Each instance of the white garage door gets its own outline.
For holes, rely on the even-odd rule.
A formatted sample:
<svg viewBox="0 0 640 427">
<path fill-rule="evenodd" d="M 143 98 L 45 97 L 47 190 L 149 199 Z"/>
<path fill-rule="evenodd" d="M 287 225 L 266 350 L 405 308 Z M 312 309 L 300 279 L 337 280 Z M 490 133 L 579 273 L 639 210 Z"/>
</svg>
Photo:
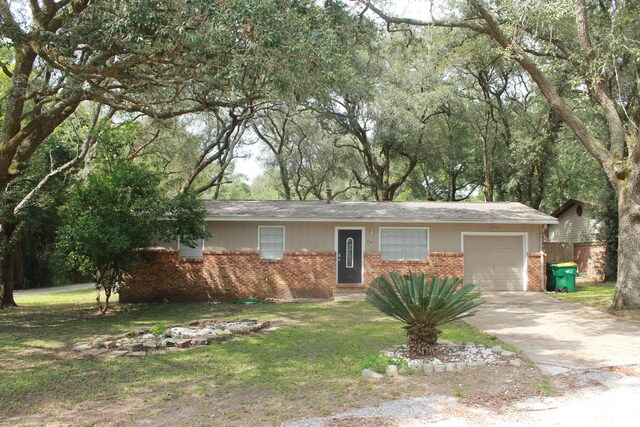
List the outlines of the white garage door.
<svg viewBox="0 0 640 427">
<path fill-rule="evenodd" d="M 481 236 L 465 235 L 464 240 L 464 283 L 472 283 L 484 290 L 523 290 L 523 236 Z"/>
</svg>

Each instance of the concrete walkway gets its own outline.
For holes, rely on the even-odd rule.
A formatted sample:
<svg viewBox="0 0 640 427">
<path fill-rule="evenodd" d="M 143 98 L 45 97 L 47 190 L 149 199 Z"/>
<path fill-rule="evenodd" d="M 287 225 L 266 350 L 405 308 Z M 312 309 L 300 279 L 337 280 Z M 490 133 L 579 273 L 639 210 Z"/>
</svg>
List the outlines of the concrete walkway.
<svg viewBox="0 0 640 427">
<path fill-rule="evenodd" d="M 334 290 L 333 295 L 334 301 L 339 302 L 354 302 L 365 301 L 366 294 L 364 290 Z"/>
<path fill-rule="evenodd" d="M 591 308 L 576 304 L 563 302 L 543 293 L 501 292 L 490 293 L 484 292 L 483 296 L 487 303 L 483 305 L 475 316 L 465 319 L 469 323 L 488 333 L 496 336 L 503 341 L 517 346 L 544 371 L 551 374 L 557 374 L 573 369 L 599 368 L 613 366 L 640 364 L 640 323 L 624 320 Z"/>
<path fill-rule="evenodd" d="M 76 284 L 61 286 L 44 288 L 40 288 L 20 290 L 15 290 L 13 294 L 17 297 L 34 295 L 50 293 L 54 293 L 72 291 L 94 288 L 95 284 L 93 283 L 84 283 L 80 284 Z"/>
</svg>

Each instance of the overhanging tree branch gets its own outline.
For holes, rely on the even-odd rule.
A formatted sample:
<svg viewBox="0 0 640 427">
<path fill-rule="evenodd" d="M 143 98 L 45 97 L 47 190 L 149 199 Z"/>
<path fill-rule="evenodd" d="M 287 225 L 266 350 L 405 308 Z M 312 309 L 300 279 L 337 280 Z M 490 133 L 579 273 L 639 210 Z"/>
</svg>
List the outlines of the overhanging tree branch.
<svg viewBox="0 0 640 427">
<path fill-rule="evenodd" d="M 74 158 L 54 169 L 49 172 L 15 207 L 13 211 L 14 216 L 18 216 L 20 213 L 39 192 L 46 186 L 49 181 L 58 176 L 69 171 L 79 164 L 80 162 L 84 160 L 90 149 L 97 142 L 98 134 L 98 127 L 101 116 L 103 106 L 98 104 L 93 115 L 90 127 L 87 132 L 85 139 Z M 106 122 L 111 119 L 116 111 L 110 108 L 103 118 Z"/>
<path fill-rule="evenodd" d="M 474 24 L 454 21 L 449 22 L 436 20 L 428 21 L 394 17 L 387 14 L 379 8 L 373 5 L 368 1 L 360 1 L 376 13 L 379 17 L 388 22 L 425 27 L 465 28 L 475 32 L 487 35 L 494 39 L 505 51 L 510 52 L 512 58 L 525 69 L 538 86 L 552 108 L 575 134 L 589 152 L 602 166 L 610 181 L 615 185 L 619 175 L 624 172 L 624 168 L 615 166 L 618 160 L 607 149 L 604 143 L 597 138 L 567 105 L 546 76 L 520 45 L 508 37 L 502 30 L 500 26 L 481 0 L 467 0 L 468 4 L 476 11 L 478 18 L 484 21 L 485 25 Z"/>
</svg>

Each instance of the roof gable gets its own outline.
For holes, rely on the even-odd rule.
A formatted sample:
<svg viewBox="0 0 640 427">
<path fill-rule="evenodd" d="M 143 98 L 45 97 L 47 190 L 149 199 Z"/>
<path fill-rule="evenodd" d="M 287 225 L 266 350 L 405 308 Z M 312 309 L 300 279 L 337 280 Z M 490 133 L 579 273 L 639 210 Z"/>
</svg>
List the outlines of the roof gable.
<svg viewBox="0 0 640 427">
<path fill-rule="evenodd" d="M 569 199 L 552 213 L 551 214 L 552 217 L 558 218 L 574 206 L 580 204 L 590 207 L 594 205 L 593 203 L 580 200 L 576 199 Z"/>
</svg>

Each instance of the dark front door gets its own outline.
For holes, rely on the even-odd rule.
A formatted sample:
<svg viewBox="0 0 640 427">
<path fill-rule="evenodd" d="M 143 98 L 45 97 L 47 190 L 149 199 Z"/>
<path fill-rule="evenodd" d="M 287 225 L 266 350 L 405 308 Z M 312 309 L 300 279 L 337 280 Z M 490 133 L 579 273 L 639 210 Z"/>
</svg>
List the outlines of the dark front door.
<svg viewBox="0 0 640 427">
<path fill-rule="evenodd" d="M 338 229 L 338 247 L 337 256 L 338 284 L 360 284 L 362 280 L 362 230 L 348 229 Z"/>
</svg>

